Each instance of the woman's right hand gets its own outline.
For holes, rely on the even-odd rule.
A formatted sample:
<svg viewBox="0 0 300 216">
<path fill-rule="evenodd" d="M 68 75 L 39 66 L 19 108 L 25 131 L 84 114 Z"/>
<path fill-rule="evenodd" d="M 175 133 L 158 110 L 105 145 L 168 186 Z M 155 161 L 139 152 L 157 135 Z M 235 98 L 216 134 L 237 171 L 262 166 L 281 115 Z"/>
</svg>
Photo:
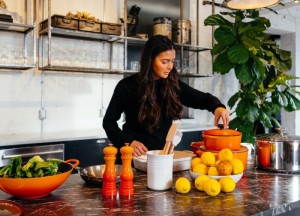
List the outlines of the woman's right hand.
<svg viewBox="0 0 300 216">
<path fill-rule="evenodd" d="M 129 145 L 134 148 L 134 152 L 133 155 L 134 157 L 138 157 L 144 155 L 146 155 L 146 153 L 148 150 L 144 145 L 144 144 L 138 141 L 135 140 Z"/>
</svg>

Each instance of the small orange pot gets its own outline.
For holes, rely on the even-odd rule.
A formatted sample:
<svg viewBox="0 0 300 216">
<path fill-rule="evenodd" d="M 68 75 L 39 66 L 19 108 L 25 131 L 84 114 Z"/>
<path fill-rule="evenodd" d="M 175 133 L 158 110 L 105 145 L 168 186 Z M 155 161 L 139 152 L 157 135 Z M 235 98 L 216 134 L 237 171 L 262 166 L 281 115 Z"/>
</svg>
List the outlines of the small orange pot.
<svg viewBox="0 0 300 216">
<path fill-rule="evenodd" d="M 192 151 L 193 151 L 194 154 L 197 154 L 197 149 L 198 151 L 199 147 L 204 146 L 204 142 L 202 141 L 198 141 L 200 142 L 192 142 L 190 146 Z"/>
<path fill-rule="evenodd" d="M 231 150 L 239 150 L 240 148 L 242 133 L 238 131 L 229 129 L 210 129 L 212 130 L 207 130 L 202 133 L 202 135 L 204 143 L 205 148 L 209 150 L 221 150 L 225 148 L 227 148 Z"/>
<path fill-rule="evenodd" d="M 241 160 L 244 166 L 244 172 L 247 168 L 248 152 L 248 148 L 244 146 L 240 146 L 240 148 L 241 149 L 232 151 L 234 159 L 235 158 L 237 158 Z M 203 149 L 203 145 L 201 149 L 201 147 L 198 147 L 198 151 L 197 149 L 196 154 L 200 157 L 205 152 L 212 152 L 215 156 L 216 160 L 218 160 L 218 158 L 219 150 L 208 150 L 204 148 Z"/>
</svg>

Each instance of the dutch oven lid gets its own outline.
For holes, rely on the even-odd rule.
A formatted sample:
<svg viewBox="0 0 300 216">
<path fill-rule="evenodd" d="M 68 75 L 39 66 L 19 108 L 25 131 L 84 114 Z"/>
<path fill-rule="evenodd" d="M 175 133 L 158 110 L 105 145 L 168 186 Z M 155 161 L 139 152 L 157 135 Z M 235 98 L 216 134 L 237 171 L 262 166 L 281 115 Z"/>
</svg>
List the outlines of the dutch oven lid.
<svg viewBox="0 0 300 216">
<path fill-rule="evenodd" d="M 267 141 L 289 141 L 300 140 L 300 137 L 298 136 L 294 136 L 283 132 L 286 130 L 283 128 L 276 128 L 276 130 L 278 133 L 269 134 L 265 134 L 257 136 L 256 140 Z"/>
</svg>

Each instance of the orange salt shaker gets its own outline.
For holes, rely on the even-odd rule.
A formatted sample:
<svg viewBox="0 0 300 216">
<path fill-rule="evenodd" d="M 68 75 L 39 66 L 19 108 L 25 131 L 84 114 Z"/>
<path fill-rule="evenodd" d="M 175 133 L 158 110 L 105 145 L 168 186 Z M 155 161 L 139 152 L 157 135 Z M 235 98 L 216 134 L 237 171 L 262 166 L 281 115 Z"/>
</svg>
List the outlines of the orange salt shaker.
<svg viewBox="0 0 300 216">
<path fill-rule="evenodd" d="M 117 147 L 116 149 L 112 144 L 109 144 L 108 146 L 103 149 L 105 164 L 106 162 L 105 170 L 103 176 L 102 196 L 115 196 L 117 192 L 116 181 L 116 176 L 115 163 L 117 151 Z"/>
<path fill-rule="evenodd" d="M 120 150 L 122 157 L 121 155 L 122 163 L 122 167 L 120 175 L 120 185 L 119 192 L 120 196 L 130 196 L 134 194 L 133 180 L 134 176 L 131 164 L 132 160 L 132 156 L 134 151 L 133 147 L 129 146 L 129 145 L 127 142 Z"/>
</svg>

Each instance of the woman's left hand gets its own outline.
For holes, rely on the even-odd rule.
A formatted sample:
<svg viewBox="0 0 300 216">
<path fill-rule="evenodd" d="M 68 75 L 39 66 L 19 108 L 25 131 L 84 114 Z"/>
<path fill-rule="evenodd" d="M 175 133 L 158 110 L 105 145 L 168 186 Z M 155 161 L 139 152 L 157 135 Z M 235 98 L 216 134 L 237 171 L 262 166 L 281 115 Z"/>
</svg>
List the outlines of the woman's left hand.
<svg viewBox="0 0 300 216">
<path fill-rule="evenodd" d="M 229 126 L 230 117 L 229 119 L 230 112 L 226 109 L 222 107 L 218 107 L 214 112 L 215 117 L 214 121 L 214 125 L 217 126 L 218 126 L 219 119 L 222 119 L 224 127 L 224 128 L 228 128 Z"/>
</svg>

